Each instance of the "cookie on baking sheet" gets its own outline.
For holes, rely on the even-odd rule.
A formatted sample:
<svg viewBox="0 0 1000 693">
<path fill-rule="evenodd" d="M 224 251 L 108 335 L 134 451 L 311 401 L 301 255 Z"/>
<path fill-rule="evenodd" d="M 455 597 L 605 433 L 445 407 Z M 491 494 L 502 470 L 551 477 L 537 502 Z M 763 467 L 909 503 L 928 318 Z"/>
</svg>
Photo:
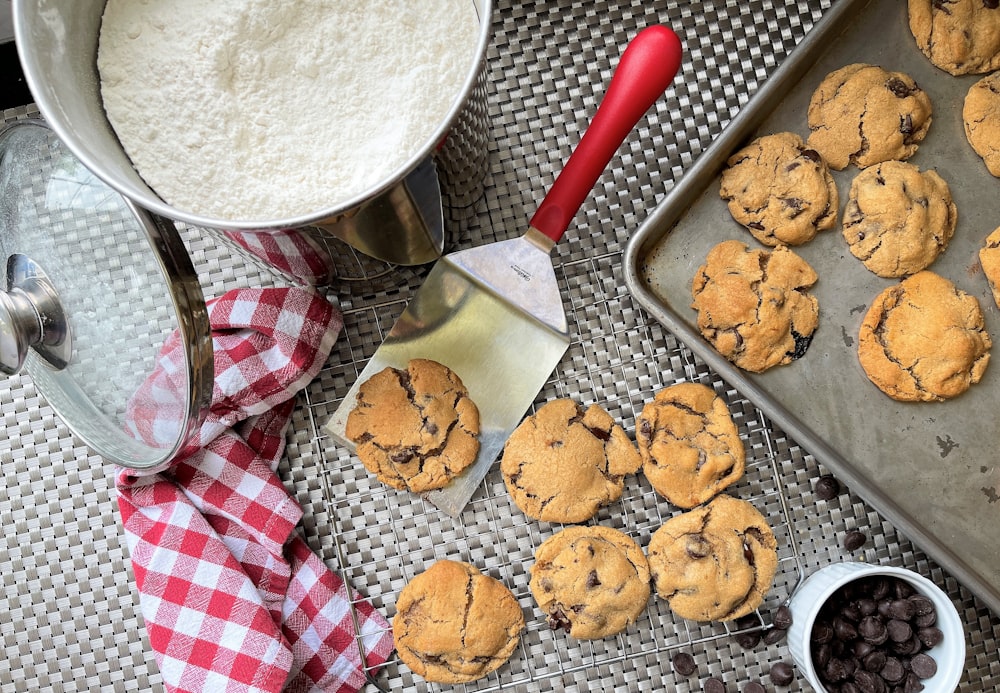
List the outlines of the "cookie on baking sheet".
<svg viewBox="0 0 1000 693">
<path fill-rule="evenodd" d="M 908 21 L 910 30 L 919 48 L 933 65 L 953 75 L 980 74 L 1000 69 L 1000 4 L 995 0 L 908 0 Z"/>
<path fill-rule="evenodd" d="M 346 436 L 355 443 L 358 456 L 366 468 L 382 482 L 397 489 L 421 492 L 442 488 L 475 460 L 479 447 L 479 412 L 458 375 L 442 364 L 426 359 L 409 360 L 406 370 L 387 367 L 362 383 L 358 391 L 356 407 L 349 414 L 345 429 Z"/>
<path fill-rule="evenodd" d="M 898 401 L 942 401 L 959 395 L 981 379 L 990 359 L 991 339 L 984 325 L 983 315 L 976 298 L 959 289 L 949 280 L 928 270 L 924 270 L 881 292 L 872 302 L 860 327 L 858 352 L 861 365 L 870 380 L 887 395 Z"/>
<path fill-rule="evenodd" d="M 636 440 L 643 462 L 643 473 L 655 490 L 674 505 L 686 509 L 704 503 L 741 478 L 745 470 L 745 450 L 727 404 L 711 387 L 698 383 L 679 383 L 660 390 L 643 408 L 636 422 Z"/>
<path fill-rule="evenodd" d="M 927 268 L 947 246 L 953 235 L 957 220 L 957 209 L 946 182 L 933 170 L 922 171 L 916 166 L 908 162 L 888 161 L 862 170 L 852 182 L 843 218 L 843 235 L 852 254 L 863 262 L 868 269 L 880 277 L 895 278 L 906 276 Z"/>
<path fill-rule="evenodd" d="M 563 630 L 576 639 L 599 639 L 619 633 L 636 620 L 646 607 L 651 593 L 648 563 L 640 545 L 621 531 L 606 526 L 573 526 L 562 530 L 542 543 L 536 551 L 529 586 L 539 608 L 546 614 L 550 628 Z"/>
<path fill-rule="evenodd" d="M 672 611 L 683 618 L 696 621 L 729 621 L 748 614 L 760 606 L 771 587 L 777 568 L 777 542 L 767 521 L 751 503 L 723 494 L 707 504 L 669 518 L 650 538 L 647 553 L 652 577 L 658 596 L 668 602 Z"/>
<path fill-rule="evenodd" d="M 818 231 L 832 228 L 837 218 L 839 202 L 836 184 L 825 162 L 816 150 L 806 147 L 800 136 L 788 131 L 760 137 L 731 156 L 721 176 L 720 196 L 726 200 L 732 216 L 763 244 L 773 246 L 780 244 L 799 245 L 813 239 Z"/>
<path fill-rule="evenodd" d="M 888 160 L 904 160 L 913 155 L 929 129 L 932 119 L 932 106 L 928 96 L 908 74 L 865 63 L 855 63 L 840 68 L 827 75 L 812 94 L 807 114 L 810 132 L 806 145 L 817 150 L 832 169 L 842 170 L 852 163 L 863 168 Z"/>
<path fill-rule="evenodd" d="M 620 498 L 623 490 L 623 476 L 636 472 L 642 463 L 639 453 L 623 429 L 598 405 L 592 405 L 585 410 L 571 398 L 550 400 L 520 423 L 505 444 L 500 466 L 505 484 L 515 504 L 529 517 L 546 522 L 575 523 L 587 521 L 601 508 Z"/>
<path fill-rule="evenodd" d="M 777 246 L 772 250 L 750 249 L 741 241 L 729 240 L 715 245 L 707 255 L 706 261 L 697 271 L 692 284 L 692 307 L 698 311 L 697 324 L 702 335 L 726 358 L 739 367 L 752 372 L 762 372 L 773 366 L 787 364 L 805 354 L 818 323 L 819 301 L 807 291 L 817 281 L 817 275 L 809 264 L 786 246 Z"/>
<path fill-rule="evenodd" d="M 996 304 L 1000 308 L 1000 227 L 988 235 L 979 251 L 980 263 Z"/>
<path fill-rule="evenodd" d="M 963 120 L 966 137 L 972 148 L 983 160 L 988 170 L 993 176 L 1000 177 L 1000 71 L 982 78 L 970 86 L 964 100 L 963 109 Z"/>
<path fill-rule="evenodd" d="M 481 678 L 503 665 L 513 654 L 525 625 L 524 617 L 518 601 L 506 586 L 467 563 L 447 560 L 440 560 L 409 581 L 400 592 L 392 625 L 398 656 L 408 667 L 428 681 L 442 683 L 465 683 Z"/>
</svg>

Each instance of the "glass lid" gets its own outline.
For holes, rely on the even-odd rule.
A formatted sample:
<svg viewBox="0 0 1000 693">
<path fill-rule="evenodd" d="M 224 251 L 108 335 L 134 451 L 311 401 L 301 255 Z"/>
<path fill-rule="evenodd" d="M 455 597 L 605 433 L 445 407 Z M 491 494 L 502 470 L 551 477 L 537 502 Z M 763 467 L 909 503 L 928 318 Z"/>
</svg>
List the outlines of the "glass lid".
<svg viewBox="0 0 1000 693">
<path fill-rule="evenodd" d="M 25 368 L 40 392 L 70 429 L 106 460 L 135 469 L 153 469 L 170 460 L 194 431 L 210 405 L 213 380 L 212 346 L 203 294 L 186 250 L 173 224 L 142 211 L 92 175 L 41 120 L 22 120 L 7 125 L 0 134 L 0 378 Z"/>
</svg>

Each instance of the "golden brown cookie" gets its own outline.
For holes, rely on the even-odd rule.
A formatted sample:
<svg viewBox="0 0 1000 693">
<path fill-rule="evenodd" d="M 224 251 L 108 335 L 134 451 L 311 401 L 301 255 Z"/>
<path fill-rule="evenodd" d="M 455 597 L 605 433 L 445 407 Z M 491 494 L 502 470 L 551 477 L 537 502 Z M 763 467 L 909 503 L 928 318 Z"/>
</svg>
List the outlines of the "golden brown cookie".
<svg viewBox="0 0 1000 693">
<path fill-rule="evenodd" d="M 1000 228 L 996 228 L 986 239 L 979 252 L 980 263 L 987 280 L 996 304 L 1000 308 Z"/>
<path fill-rule="evenodd" d="M 813 239 L 818 231 L 832 228 L 836 221 L 839 202 L 836 184 L 825 162 L 816 150 L 807 148 L 797 133 L 782 132 L 760 137 L 731 156 L 721 176 L 720 196 L 726 200 L 733 218 L 747 228 L 757 240 L 769 246 L 781 244 L 798 245 Z"/>
<path fill-rule="evenodd" d="M 572 399 L 564 398 L 549 401 L 521 422 L 505 444 L 500 466 L 505 484 L 515 504 L 528 516 L 541 521 L 567 523 L 585 522 L 601 508 L 619 499 L 623 490 L 623 476 L 636 472 L 642 463 L 639 453 L 623 429 L 598 405 L 591 405 L 586 411 Z"/>
<path fill-rule="evenodd" d="M 643 462 L 644 475 L 657 492 L 679 508 L 689 509 L 707 501 L 741 478 L 745 470 L 745 450 L 726 402 L 712 388 L 699 383 L 678 383 L 658 391 L 653 400 L 645 404 L 636 424 L 636 440 Z"/>
<path fill-rule="evenodd" d="M 398 656 L 408 667 L 428 681 L 443 683 L 463 683 L 479 679 L 500 667 L 510 658 L 517 646 L 525 624 L 521 607 L 509 589 L 499 581 L 481 573 L 471 564 L 441 559 L 408 582 L 399 595 L 392 627 Z"/>
<path fill-rule="evenodd" d="M 859 360 L 869 379 L 888 396 L 898 401 L 938 401 L 955 397 L 980 380 L 988 364 L 992 342 L 984 324 L 983 316 L 977 299 L 958 288 L 949 280 L 926 269 L 883 291 L 874 299 L 865 316 L 859 332 Z"/>
<path fill-rule="evenodd" d="M 843 235 L 852 254 L 876 275 L 889 278 L 903 277 L 927 268 L 947 246 L 953 235 L 957 221 L 957 209 L 946 182 L 933 170 L 922 171 L 914 165 L 906 162 L 888 161 L 862 170 L 852 182 L 843 218 Z"/>
<path fill-rule="evenodd" d="M 739 240 L 722 241 L 711 249 L 704 264 L 698 269 L 692 284 L 692 307 L 698 311 L 697 322 L 701 334 L 726 358 L 739 367 L 752 372 L 762 372 L 773 366 L 787 364 L 805 354 L 818 323 L 818 300 L 807 291 L 818 278 L 809 263 L 785 246 L 778 246 L 772 250 L 750 249 Z"/>
<path fill-rule="evenodd" d="M 995 0 L 908 0 L 908 21 L 910 30 L 919 48 L 935 66 L 953 75 L 978 74 L 1000 69 L 1000 4 Z"/>
<path fill-rule="evenodd" d="M 835 70 L 825 77 L 811 96 L 807 114 L 810 133 L 806 144 L 818 151 L 833 170 L 842 170 L 852 163 L 863 168 L 888 160 L 904 160 L 913 155 L 929 129 L 932 118 L 932 106 L 928 96 L 909 75 L 884 69 L 875 65 L 856 63 Z"/>
<path fill-rule="evenodd" d="M 668 519 L 651 537 L 647 551 L 652 576 L 658 596 L 668 601 L 671 610 L 683 618 L 698 621 L 729 621 L 748 614 L 758 608 L 771 587 L 777 567 L 777 542 L 766 520 L 749 502 L 723 494 L 707 504 Z"/>
<path fill-rule="evenodd" d="M 963 120 L 966 137 L 972 148 L 983 160 L 989 172 L 994 176 L 1000 177 L 1000 71 L 982 78 L 973 84 L 969 89 L 964 100 L 963 111 Z"/>
<path fill-rule="evenodd" d="M 386 368 L 365 381 L 359 388 L 356 407 L 349 414 L 345 429 L 346 436 L 356 444 L 358 456 L 366 468 L 382 482 L 394 488 L 420 492 L 441 488 L 475 460 L 479 446 L 479 413 L 458 375 L 440 363 L 424 359 L 414 359 L 409 362 L 406 370 Z"/>
<path fill-rule="evenodd" d="M 531 569 L 530 589 L 539 607 L 547 616 L 550 629 L 564 629 L 570 636 L 580 639 L 598 639 L 619 633 L 636 620 L 646 607 L 650 594 L 650 576 L 647 559 L 640 546 L 624 533 L 606 526 L 573 526 L 563 530 L 543 542 L 535 552 L 535 563 Z"/>
</svg>

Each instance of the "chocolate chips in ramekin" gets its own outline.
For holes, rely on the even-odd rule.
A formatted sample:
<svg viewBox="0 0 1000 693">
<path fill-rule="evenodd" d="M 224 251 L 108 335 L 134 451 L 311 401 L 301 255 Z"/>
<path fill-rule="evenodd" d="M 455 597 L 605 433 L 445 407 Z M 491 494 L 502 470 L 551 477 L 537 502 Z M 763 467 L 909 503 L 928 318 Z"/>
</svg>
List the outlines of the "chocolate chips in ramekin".
<svg viewBox="0 0 1000 693">
<path fill-rule="evenodd" d="M 810 643 L 813 664 L 819 678 L 830 693 L 854 692 L 863 693 L 882 693 L 893 691 L 916 693 L 924 689 L 922 681 L 934 675 L 937 669 L 935 660 L 926 652 L 942 641 L 943 633 L 935 626 L 937 614 L 933 601 L 921 594 L 908 581 L 889 575 L 879 575 L 856 580 L 837 590 L 821 608 L 812 627 Z"/>
</svg>

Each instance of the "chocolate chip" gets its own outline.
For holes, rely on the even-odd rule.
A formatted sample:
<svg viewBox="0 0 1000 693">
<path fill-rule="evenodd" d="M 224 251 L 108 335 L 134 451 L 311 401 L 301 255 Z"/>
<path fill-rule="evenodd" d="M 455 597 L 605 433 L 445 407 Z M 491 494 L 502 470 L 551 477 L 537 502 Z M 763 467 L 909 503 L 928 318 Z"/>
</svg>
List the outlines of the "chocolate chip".
<svg viewBox="0 0 1000 693">
<path fill-rule="evenodd" d="M 589 588 L 593 588 L 601 585 L 602 584 L 599 578 L 596 570 L 591 570 L 588 575 L 586 586 Z"/>
<path fill-rule="evenodd" d="M 913 656 L 910 662 L 910 669 L 919 679 L 929 679 L 937 673 L 937 666 L 936 662 L 932 657 L 925 653 L 920 653 Z"/>
<path fill-rule="evenodd" d="M 862 665 L 865 670 L 876 673 L 880 672 L 885 665 L 887 658 L 886 653 L 880 650 L 873 650 L 863 657 L 862 661 Z"/>
<path fill-rule="evenodd" d="M 827 474 L 822 476 L 817 479 L 814 489 L 814 493 L 818 499 L 828 501 L 836 497 L 840 492 L 840 485 L 836 478 L 832 475 Z"/>
<path fill-rule="evenodd" d="M 777 609 L 773 618 L 773 626 L 778 629 L 787 630 L 792 625 L 793 621 L 792 613 L 790 609 L 787 605 L 781 605 Z"/>
<path fill-rule="evenodd" d="M 918 90 L 918 88 L 909 86 L 901 79 L 894 77 L 888 80 L 885 86 L 898 98 L 906 98 Z"/>
<path fill-rule="evenodd" d="M 794 673 L 793 668 L 788 662 L 777 662 L 770 667 L 769 673 L 769 677 L 772 683 L 777 686 L 787 686 L 791 684 L 794 679 Z"/>
<path fill-rule="evenodd" d="M 703 689 L 704 693 L 726 693 L 726 686 L 720 679 L 712 677 L 706 680 L 703 684 Z"/>
<path fill-rule="evenodd" d="M 883 693 L 885 690 L 885 682 L 876 674 L 866 670 L 862 670 L 857 672 L 854 678 L 854 682 L 857 688 L 860 693 Z"/>
<path fill-rule="evenodd" d="M 909 641 L 913 635 L 912 629 L 909 623 L 898 619 L 892 619 L 886 624 L 886 628 L 890 640 L 897 643 L 904 643 Z"/>
<path fill-rule="evenodd" d="M 689 557 L 696 560 L 705 558 L 712 554 L 712 548 L 710 543 L 700 534 L 688 535 L 685 545 L 685 549 Z"/>
<path fill-rule="evenodd" d="M 760 643 L 762 636 L 762 632 L 759 630 L 754 630 L 750 631 L 738 633 L 733 637 L 739 645 L 745 649 L 753 649 Z"/>
<path fill-rule="evenodd" d="M 743 693 L 766 693 L 766 689 L 759 683 L 755 682 L 749 682 L 742 690 Z"/>
<path fill-rule="evenodd" d="M 697 669 L 696 662 L 691 654 L 684 652 L 679 652 L 673 656 L 672 661 L 673 670 L 682 676 L 689 676 L 695 673 Z"/>
<path fill-rule="evenodd" d="M 775 626 L 764 632 L 762 639 L 763 644 L 767 646 L 773 645 L 783 640 L 787 634 L 787 630 L 779 628 Z"/>
<path fill-rule="evenodd" d="M 556 609 L 548 615 L 548 626 L 553 630 L 563 629 L 567 633 L 571 631 L 572 624 L 560 609 Z"/>
<path fill-rule="evenodd" d="M 927 649 L 931 649 L 941 643 L 943 639 L 943 633 L 938 627 L 931 627 L 919 628 L 916 633 L 923 646 Z"/>
<path fill-rule="evenodd" d="M 878 617 L 873 615 L 864 618 L 859 624 L 858 631 L 862 638 L 867 642 L 874 645 L 879 645 L 885 642 L 888 638 L 888 633 L 885 625 Z"/>
<path fill-rule="evenodd" d="M 802 156 L 814 162 L 818 162 L 821 161 L 821 156 L 816 150 L 807 148 L 800 151 Z"/>
<path fill-rule="evenodd" d="M 892 657 L 887 657 L 883 666 L 878 672 L 883 679 L 888 683 L 894 684 L 902 681 L 907 673 L 902 663 L 898 658 Z"/>
<path fill-rule="evenodd" d="M 915 607 L 909 599 L 897 599 L 890 603 L 888 610 L 888 616 L 893 619 L 897 619 L 905 621 L 911 620 L 915 614 Z"/>
<path fill-rule="evenodd" d="M 867 538 L 865 534 L 857 530 L 851 530 L 845 536 L 843 542 L 843 547 L 849 551 L 854 551 L 861 548 L 867 542 Z"/>
</svg>

